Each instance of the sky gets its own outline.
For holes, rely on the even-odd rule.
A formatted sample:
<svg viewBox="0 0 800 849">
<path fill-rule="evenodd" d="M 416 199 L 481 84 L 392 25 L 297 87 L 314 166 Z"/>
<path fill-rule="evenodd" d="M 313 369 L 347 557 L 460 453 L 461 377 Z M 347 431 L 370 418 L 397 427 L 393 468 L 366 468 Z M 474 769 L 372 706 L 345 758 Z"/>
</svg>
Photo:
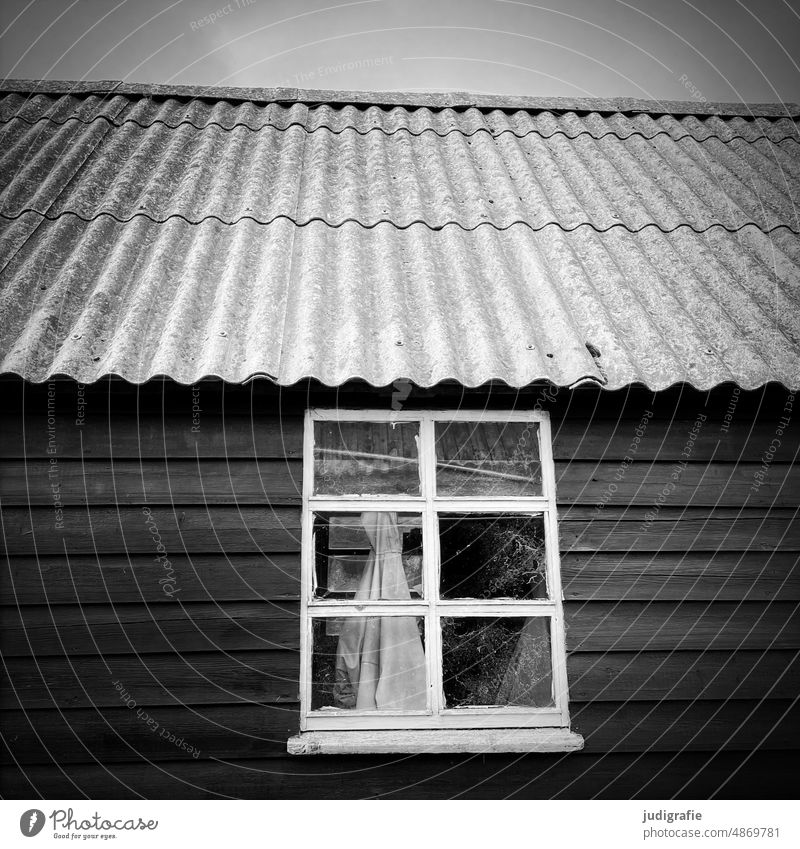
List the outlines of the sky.
<svg viewBox="0 0 800 849">
<path fill-rule="evenodd" d="M 10 0 L 0 0 L 0 73 L 7 79 L 114 80 L 145 83 L 379 91 L 462 91 L 537 96 L 636 97 L 661 100 L 768 102 L 800 100 L 800 0 L 553 0 L 537 3 L 520 0 L 293 0 Z"/>
</svg>

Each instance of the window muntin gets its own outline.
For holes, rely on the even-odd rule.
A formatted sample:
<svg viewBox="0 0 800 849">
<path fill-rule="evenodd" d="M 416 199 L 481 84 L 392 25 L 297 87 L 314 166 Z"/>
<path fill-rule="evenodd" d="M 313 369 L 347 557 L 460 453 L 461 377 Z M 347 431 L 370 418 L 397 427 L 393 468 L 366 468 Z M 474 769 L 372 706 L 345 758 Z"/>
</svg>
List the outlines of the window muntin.
<svg viewBox="0 0 800 849">
<path fill-rule="evenodd" d="M 568 726 L 566 671 L 556 526 L 554 479 L 548 415 L 539 411 L 521 413 L 403 412 L 313 410 L 307 415 L 304 458 L 303 576 L 301 670 L 301 729 L 306 730 Z M 347 704 L 346 686 L 334 700 L 337 642 L 343 620 L 356 634 L 370 618 L 396 625 L 388 617 L 414 618 L 424 660 L 425 708 L 418 701 L 398 707 L 389 699 L 363 710 Z M 336 487 L 318 484 L 317 435 L 322 433 L 326 448 L 332 447 L 331 433 L 346 433 L 350 443 L 359 445 L 359 463 L 368 455 L 385 463 L 384 447 L 398 444 L 391 429 L 402 428 L 402 459 L 418 473 L 419 489 L 392 482 L 390 473 L 373 492 L 362 492 L 357 474 L 350 471 L 345 494 L 332 494 Z M 399 558 L 393 569 L 406 575 L 407 593 L 374 591 L 358 594 L 359 569 L 369 555 L 357 524 L 363 519 L 373 526 L 379 520 L 396 526 L 407 539 L 394 543 Z M 478 530 L 465 536 L 466 550 L 487 535 L 502 540 L 498 550 L 507 552 L 514 574 L 503 581 L 500 553 L 483 570 L 472 555 L 474 577 L 467 592 L 443 558 L 465 560 L 454 543 L 460 525 Z M 465 634 L 470 640 L 496 646 L 497 656 L 477 677 L 465 671 L 464 650 L 453 651 L 453 633 Z M 484 452 L 440 450 L 436 440 L 455 423 L 461 424 L 484 445 Z M 453 472 L 470 480 L 470 495 L 459 494 L 448 484 L 441 489 L 441 462 L 451 465 L 453 457 L 470 468 Z M 319 544 L 318 534 L 323 524 L 340 526 L 334 546 Z M 330 565 L 320 565 L 320 555 L 361 558 L 335 562 L 332 582 Z M 516 493 L 495 481 L 506 473 Z M 358 427 L 373 438 L 372 454 L 360 450 L 369 442 Z M 519 478 L 528 470 L 533 482 L 522 487 Z M 524 565 L 524 550 L 532 551 L 529 566 Z M 421 574 L 408 567 L 421 559 Z M 486 461 L 492 474 L 483 474 L 481 461 Z M 338 455 L 342 468 L 348 468 L 346 456 Z M 483 673 L 488 686 L 477 686 Z M 406 434 L 413 434 L 414 454 Z M 501 544 L 506 530 L 512 539 Z M 398 657 L 389 653 L 389 667 Z M 375 473 L 366 468 L 363 478 Z"/>
</svg>

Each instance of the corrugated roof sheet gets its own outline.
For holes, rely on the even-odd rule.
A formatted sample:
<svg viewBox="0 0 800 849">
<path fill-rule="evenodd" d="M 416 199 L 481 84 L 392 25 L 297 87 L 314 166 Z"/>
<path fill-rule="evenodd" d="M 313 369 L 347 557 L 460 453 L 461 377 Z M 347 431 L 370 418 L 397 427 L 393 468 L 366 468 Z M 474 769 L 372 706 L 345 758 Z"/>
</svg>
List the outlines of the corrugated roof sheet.
<svg viewBox="0 0 800 849">
<path fill-rule="evenodd" d="M 265 224 L 285 216 L 301 226 L 317 219 L 336 227 L 349 220 L 370 227 L 385 221 L 404 228 L 418 222 L 437 229 L 453 223 L 469 230 L 487 222 L 501 229 L 522 222 L 537 230 L 553 222 L 568 230 L 587 224 L 600 231 L 621 224 L 631 231 L 654 225 L 665 231 L 686 225 L 700 232 L 718 223 L 731 231 L 752 223 L 765 230 L 798 221 L 794 199 L 800 196 L 800 165 L 797 140 L 768 141 L 672 139 L 668 136 L 592 136 L 488 134 L 382 132 L 308 131 L 297 125 L 253 131 L 240 126 L 228 131 L 212 123 L 199 130 L 192 124 L 140 126 L 130 121 L 113 128 L 105 122 L 22 123 L 16 118 L 0 128 L 0 214 L 10 219 L 31 210 L 52 219 L 68 211 L 88 220 L 105 213 L 123 222 L 141 214 L 159 222 L 178 216 L 194 224 L 212 217 L 230 225 L 246 217 Z"/>
<path fill-rule="evenodd" d="M 0 120 L 8 121 L 15 117 L 32 124 L 43 119 L 62 124 L 73 119 L 87 123 L 101 116 L 117 127 L 130 122 L 144 128 L 159 124 L 174 128 L 186 123 L 200 129 L 213 125 L 228 130 L 241 127 L 256 131 L 269 127 L 285 130 L 295 125 L 309 132 L 325 128 L 337 134 L 350 129 L 362 135 L 377 129 L 389 135 L 403 130 L 415 135 L 430 132 L 440 135 L 457 133 L 468 137 L 484 131 L 494 136 L 508 133 L 521 137 L 532 134 L 547 138 L 559 133 L 573 139 L 582 134 L 598 139 L 611 135 L 624 139 L 636 134 L 650 139 L 657 135 L 667 135 L 676 140 L 689 137 L 701 142 L 714 137 L 726 142 L 738 138 L 753 141 L 764 138 L 774 142 L 800 138 L 797 125 L 791 117 L 739 116 L 724 119 L 717 115 L 630 114 L 568 111 L 564 112 L 467 108 L 463 110 L 399 107 L 310 105 L 303 103 L 290 104 L 193 100 L 188 101 L 171 97 L 130 100 L 122 96 L 60 96 L 7 94 L 0 104 Z"/>
<path fill-rule="evenodd" d="M 51 92 L 12 83 L 0 101 L 0 305 L 2 369 L 38 381 L 63 373 L 86 383 L 112 373 L 137 383 L 162 374 L 186 384 L 211 375 L 238 382 L 262 374 L 286 385 L 311 376 L 333 386 L 355 377 L 382 386 L 402 377 L 427 386 L 451 378 L 471 387 L 496 378 L 518 387 L 542 378 L 564 386 L 588 378 L 614 389 L 638 381 L 657 390 L 682 380 L 704 389 L 730 379 L 749 389 L 770 380 L 800 385 L 800 241 L 796 202 L 800 180 L 800 143 L 792 107 L 741 107 L 741 114 L 675 113 L 609 110 L 607 102 L 562 109 L 434 106 L 368 105 L 360 95 L 348 103 L 250 101 L 234 95 L 215 101 L 109 88 L 72 93 L 53 83 Z"/>
</svg>

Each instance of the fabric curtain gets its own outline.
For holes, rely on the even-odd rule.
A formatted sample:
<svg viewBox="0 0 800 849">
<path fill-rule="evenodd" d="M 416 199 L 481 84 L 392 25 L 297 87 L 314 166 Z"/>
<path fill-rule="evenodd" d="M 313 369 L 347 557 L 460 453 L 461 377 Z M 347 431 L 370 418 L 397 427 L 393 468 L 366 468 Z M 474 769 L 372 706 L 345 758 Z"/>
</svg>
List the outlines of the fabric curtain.
<svg viewBox="0 0 800 849">
<path fill-rule="evenodd" d="M 374 616 L 370 617 L 345 617 L 337 648 L 334 700 L 337 707 L 361 710 L 424 710 L 426 706 L 426 686 L 425 655 L 415 616 Z M 361 521 L 370 543 L 371 550 L 354 599 L 365 601 L 411 598 L 402 561 L 402 545 L 396 512 L 362 512 Z"/>
</svg>

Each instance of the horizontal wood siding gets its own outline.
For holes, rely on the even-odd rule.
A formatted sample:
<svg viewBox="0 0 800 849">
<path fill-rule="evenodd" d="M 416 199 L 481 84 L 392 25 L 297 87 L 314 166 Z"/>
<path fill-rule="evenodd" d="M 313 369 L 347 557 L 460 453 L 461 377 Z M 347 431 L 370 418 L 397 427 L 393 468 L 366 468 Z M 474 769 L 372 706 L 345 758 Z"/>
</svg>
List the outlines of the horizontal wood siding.
<svg viewBox="0 0 800 849">
<path fill-rule="evenodd" d="M 297 702 L 299 660 L 297 650 L 259 650 L 169 652 L 141 655 L 91 655 L 7 656 L 0 677 L 0 708 L 117 707 L 122 699 L 113 682 L 122 681 L 142 705 Z M 800 661 L 797 650 L 571 652 L 567 662 L 573 703 L 608 701 L 682 701 L 775 698 L 793 698 L 800 687 Z"/>
<path fill-rule="evenodd" d="M 2 791 L 5 796 L 325 796 L 505 796 L 536 797 L 749 795 L 752 785 L 738 769 L 744 759 L 766 793 L 780 794 L 797 747 L 798 712 L 794 700 L 800 686 L 800 553 L 798 431 L 794 422 L 774 446 L 780 406 L 756 403 L 743 392 L 729 421 L 723 419 L 732 390 L 674 396 L 675 417 L 663 396 L 615 393 L 593 404 L 560 398 L 552 404 L 572 723 L 586 738 L 585 752 L 564 757 L 413 757 L 399 768 L 391 758 L 290 759 L 284 745 L 298 723 L 300 516 L 303 393 L 274 394 L 203 388 L 199 427 L 191 415 L 189 389 L 145 390 L 141 404 L 116 383 L 105 399 L 95 388 L 86 417 L 76 424 L 76 387 L 58 388 L 54 429 L 49 431 L 45 390 L 30 387 L 18 414 L 0 418 L 0 499 L 7 564 L 0 574 L 2 597 L 0 712 L 4 745 Z M 441 408 L 460 401 L 429 397 L 424 402 Z"/>
<path fill-rule="evenodd" d="M 45 710 L 32 715 L 21 711 L 7 711 L 3 716 L 5 733 L 27 752 L 27 764 L 49 764 L 55 759 L 62 764 L 86 763 L 88 753 L 95 753 L 104 764 L 126 762 L 135 754 L 157 760 L 164 757 L 166 744 L 171 744 L 171 760 L 182 760 L 284 757 L 287 737 L 294 733 L 299 719 L 296 706 L 254 704 L 248 705 L 113 707 L 105 710 L 79 709 L 68 712 Z M 729 750 L 763 748 L 797 748 L 793 739 L 800 719 L 800 705 L 791 700 L 742 700 L 724 704 L 673 702 L 605 702 L 582 706 L 574 718 L 591 735 L 588 753 L 657 751 Z M 0 764 L 14 764 L 9 752 L 0 753 Z"/>
<path fill-rule="evenodd" d="M 38 606 L 11 609 L 5 614 L 0 646 L 3 656 L 68 654 L 72 656 L 92 654 L 147 653 L 205 651 L 215 647 L 224 651 L 240 649 L 259 650 L 278 648 L 299 649 L 299 607 L 296 603 L 274 602 L 198 602 L 189 604 L 65 606 L 61 608 Z M 615 651 L 777 649 L 800 649 L 800 609 L 796 602 L 607 602 L 565 603 L 567 651 Z"/>
<path fill-rule="evenodd" d="M 259 551 L 272 553 L 300 551 L 300 509 L 281 506 L 170 505 L 141 507 L 63 507 L 60 522 L 52 507 L 8 507 L 3 510 L 7 550 L 12 555 L 55 555 L 68 551 L 75 554 L 114 554 L 127 549 L 132 555 L 154 553 L 159 542 L 172 552 L 192 554 L 244 554 Z M 573 518 L 568 510 L 559 521 L 560 541 L 564 552 L 685 552 L 800 551 L 800 527 L 792 510 L 785 515 L 750 516 L 745 513 L 718 518 L 687 515 L 669 508 L 654 522 L 638 511 L 628 516 Z"/>
<path fill-rule="evenodd" d="M 565 757 L 557 755 L 501 756 L 421 756 L 401 758 L 359 757 L 218 759 L 166 758 L 162 748 L 162 759 L 145 761 L 140 758 L 107 766 L 92 759 L 80 764 L 5 766 L 0 774 L 0 788 L 19 798 L 65 798 L 118 799 L 139 798 L 354 799 L 451 799 L 589 799 L 624 798 L 657 799 L 752 798 L 754 785 L 765 799 L 794 799 L 793 779 L 796 774 L 796 751 L 763 751 L 695 752 L 649 751 L 645 757 L 635 752 L 579 753 Z"/>
<path fill-rule="evenodd" d="M 267 494 L 284 505 L 301 503 L 302 460 L 298 459 L 187 459 L 121 458 L 110 461 L 70 458 L 58 462 L 57 474 L 50 478 L 51 464 L 45 459 L 7 459 L 3 464 L 4 474 L 0 484 L 0 497 L 7 502 L 49 506 L 53 500 L 52 483 L 57 480 L 62 502 L 68 505 L 92 505 L 152 503 L 192 505 L 201 504 L 263 504 Z M 800 498 L 800 466 L 787 464 L 777 468 L 756 491 L 751 488 L 760 463 L 711 462 L 689 464 L 670 493 L 670 505 L 681 507 L 717 506 L 795 508 Z M 621 477 L 619 463 L 595 461 L 557 461 L 556 476 L 560 504 L 602 505 L 597 510 L 618 505 L 645 504 L 656 499 L 669 478 L 664 464 L 645 461 L 630 464 Z M 602 501 L 611 486 L 614 499 Z"/>
</svg>

